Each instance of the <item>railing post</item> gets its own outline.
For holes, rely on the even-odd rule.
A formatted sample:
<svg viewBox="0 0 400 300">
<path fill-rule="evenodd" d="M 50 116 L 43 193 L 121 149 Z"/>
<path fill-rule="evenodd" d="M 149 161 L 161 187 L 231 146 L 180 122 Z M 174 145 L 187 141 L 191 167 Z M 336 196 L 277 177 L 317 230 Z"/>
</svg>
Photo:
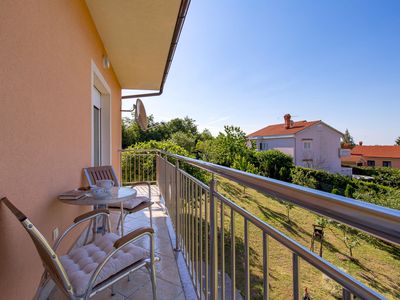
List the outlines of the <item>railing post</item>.
<svg viewBox="0 0 400 300">
<path fill-rule="evenodd" d="M 210 299 L 214 300 L 218 300 L 218 252 L 217 229 L 217 204 L 214 196 L 215 188 L 215 179 L 213 174 L 209 185 L 210 191 L 210 243 L 211 267 L 211 288 L 210 286 L 211 297 Z"/>
<path fill-rule="evenodd" d="M 293 271 L 293 298 L 294 300 L 298 300 L 300 299 L 299 292 L 299 264 L 298 255 L 295 253 L 293 253 L 292 255 L 292 259 L 293 267 L 292 265 Z"/>
<path fill-rule="evenodd" d="M 355 298 L 352 295 L 347 289 L 343 288 L 342 291 L 342 299 L 345 300 L 352 300 Z"/>
<path fill-rule="evenodd" d="M 165 154 L 164 161 L 164 185 L 163 194 L 165 195 L 163 195 L 165 203 L 166 206 L 167 204 L 167 174 L 166 176 L 167 172 L 166 173 L 167 165 L 167 157 Z"/>
<path fill-rule="evenodd" d="M 179 182 L 179 162 L 180 161 L 176 160 L 175 167 L 175 228 L 176 232 L 175 237 L 176 235 L 175 242 L 175 251 L 180 251 L 179 242 L 180 229 L 179 220 L 179 211 L 180 213 L 179 205 L 180 201 L 179 194 L 179 187 L 180 189 Z"/>
</svg>

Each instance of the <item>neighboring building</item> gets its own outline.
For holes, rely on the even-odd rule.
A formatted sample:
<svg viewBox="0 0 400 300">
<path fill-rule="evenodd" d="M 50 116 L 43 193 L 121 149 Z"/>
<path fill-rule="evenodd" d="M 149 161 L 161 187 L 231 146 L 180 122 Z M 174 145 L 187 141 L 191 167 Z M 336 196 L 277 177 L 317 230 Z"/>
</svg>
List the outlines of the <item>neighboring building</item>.
<svg viewBox="0 0 400 300">
<path fill-rule="evenodd" d="M 348 166 L 360 166 L 383 167 L 387 167 L 400 168 L 400 146 L 389 146 L 385 145 L 369 146 L 364 146 L 360 143 L 362 145 L 355 146 L 351 151 L 351 156 L 347 157 L 342 157 L 342 164 Z"/>
<path fill-rule="evenodd" d="M 284 116 L 284 123 L 272 125 L 268 126 L 248 135 L 249 139 L 255 141 L 258 151 L 273 149 L 279 150 L 293 157 L 294 164 L 300 166 L 318 169 L 322 169 L 334 173 L 342 173 L 340 154 L 341 156 L 340 144 L 343 134 L 339 131 L 328 125 L 320 120 L 316 121 L 304 121 L 292 122 L 290 113 Z"/>
</svg>

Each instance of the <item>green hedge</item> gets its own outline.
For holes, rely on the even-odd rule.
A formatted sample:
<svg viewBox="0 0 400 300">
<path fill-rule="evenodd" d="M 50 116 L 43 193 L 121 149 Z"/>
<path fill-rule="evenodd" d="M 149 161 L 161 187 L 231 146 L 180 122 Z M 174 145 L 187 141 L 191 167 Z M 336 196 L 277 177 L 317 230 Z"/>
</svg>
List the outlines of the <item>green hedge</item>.
<svg viewBox="0 0 400 300">
<path fill-rule="evenodd" d="M 300 167 L 294 167 L 291 171 L 291 175 L 293 183 L 331 193 L 338 194 L 391 208 L 400 209 L 400 190 L 392 187 L 386 186 L 372 182 L 367 182 L 336 174 L 329 173 L 325 171 L 311 169 Z"/>
<path fill-rule="evenodd" d="M 374 179 L 374 183 L 375 183 L 395 188 L 400 188 L 400 169 L 384 167 L 353 167 L 353 174 L 359 175 L 372 176 Z"/>
</svg>

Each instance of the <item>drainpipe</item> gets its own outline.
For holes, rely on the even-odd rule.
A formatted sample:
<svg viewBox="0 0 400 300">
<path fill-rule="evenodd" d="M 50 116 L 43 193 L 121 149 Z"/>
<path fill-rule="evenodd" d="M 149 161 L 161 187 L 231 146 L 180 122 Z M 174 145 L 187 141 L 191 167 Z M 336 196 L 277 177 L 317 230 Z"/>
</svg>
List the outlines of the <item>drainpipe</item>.
<svg viewBox="0 0 400 300">
<path fill-rule="evenodd" d="M 190 4 L 190 0 L 182 0 L 181 3 L 173 35 L 170 48 L 164 70 L 162 81 L 158 92 L 154 92 L 145 94 L 138 94 L 122 96 L 120 100 L 127 99 L 136 98 L 149 97 L 158 96 L 162 95 L 167 76 L 174 56 L 175 52 L 179 39 L 188 10 Z"/>
</svg>

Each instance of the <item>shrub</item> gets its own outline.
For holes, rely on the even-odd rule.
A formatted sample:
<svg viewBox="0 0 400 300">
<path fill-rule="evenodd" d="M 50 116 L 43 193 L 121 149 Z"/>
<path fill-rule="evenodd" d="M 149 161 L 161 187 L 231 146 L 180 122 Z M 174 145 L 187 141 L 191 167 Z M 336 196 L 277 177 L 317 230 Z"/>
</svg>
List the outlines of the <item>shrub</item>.
<svg viewBox="0 0 400 300">
<path fill-rule="evenodd" d="M 345 195 L 345 196 L 383 206 L 396 209 L 400 209 L 400 190 L 371 182 L 367 182 L 360 180 L 352 179 L 348 177 L 336 174 L 332 174 L 325 171 L 311 169 L 300 167 L 294 167 L 291 171 L 292 182 L 304 186 L 336 194 Z"/>
<path fill-rule="evenodd" d="M 266 151 L 260 151 L 255 153 L 255 157 L 257 162 L 256 165 L 261 175 L 277 179 L 288 180 L 290 176 L 286 176 L 291 172 L 285 170 L 285 169 L 290 170 L 293 166 L 293 162 L 292 157 L 280 151 L 276 150 L 268 150 Z M 281 171 L 282 168 L 286 168 Z"/>
<path fill-rule="evenodd" d="M 193 157 L 193 155 L 189 154 L 188 151 L 171 141 L 160 141 L 150 140 L 152 141 L 138 143 L 132 146 L 127 149 L 139 150 L 154 149 L 163 150 L 171 153 L 180 155 L 188 157 Z M 179 167 L 198 179 L 208 184 L 210 177 L 206 172 L 198 168 L 185 163 L 181 163 Z M 155 170 L 155 161 L 151 156 L 146 158 L 147 161 L 142 162 L 144 166 L 146 172 L 150 172 L 151 169 Z M 124 161 L 129 162 L 123 157 L 129 155 L 129 153 L 124 153 L 122 157 L 123 167 L 124 169 Z M 167 158 L 171 163 L 175 163 L 175 160 L 171 158 Z M 131 168 L 127 168 L 127 170 L 134 170 L 136 169 L 133 165 Z"/>
<path fill-rule="evenodd" d="M 396 188 L 400 188 L 400 169 L 384 167 L 353 167 L 353 174 L 369 176 L 372 176 L 374 179 L 374 183 L 375 183 L 386 186 Z"/>
<path fill-rule="evenodd" d="M 355 191 L 354 187 L 350 184 L 347 184 L 346 187 L 344 194 L 345 196 L 349 198 L 353 198 L 354 191 Z"/>
<path fill-rule="evenodd" d="M 288 168 L 284 166 L 285 167 L 281 167 L 279 173 L 280 180 L 281 180 L 289 182 L 291 181 L 291 169 Z"/>
<path fill-rule="evenodd" d="M 318 183 L 317 179 L 313 176 L 311 174 L 308 170 L 311 170 L 309 169 L 298 167 L 296 167 L 291 170 L 291 173 L 292 183 L 304 186 L 315 189 L 319 188 L 318 187 Z"/>
</svg>

